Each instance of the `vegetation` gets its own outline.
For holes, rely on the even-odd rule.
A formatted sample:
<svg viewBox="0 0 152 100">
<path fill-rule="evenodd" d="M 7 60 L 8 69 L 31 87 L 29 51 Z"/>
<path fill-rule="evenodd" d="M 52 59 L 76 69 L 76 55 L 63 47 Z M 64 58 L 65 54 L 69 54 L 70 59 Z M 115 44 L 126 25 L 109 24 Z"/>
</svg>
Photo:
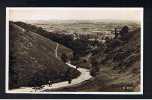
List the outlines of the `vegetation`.
<svg viewBox="0 0 152 100">
<path fill-rule="evenodd" d="M 90 72 L 93 77 L 89 80 L 81 83 L 82 84 L 72 86 L 70 87 L 64 87 L 59 89 L 53 90 L 56 91 L 86 91 L 84 92 L 91 91 L 99 91 L 112 92 L 116 92 L 127 91 L 125 92 L 139 91 L 140 89 L 140 43 L 140 29 L 137 29 L 133 31 L 130 31 L 128 28 L 128 32 L 124 31 L 125 35 L 120 35 L 120 37 L 107 41 L 104 46 L 103 45 L 101 50 L 101 48 L 97 48 L 96 53 L 95 53 L 91 56 L 90 61 L 91 65 Z M 121 32 L 123 32 L 124 28 L 122 28 Z"/>
</svg>

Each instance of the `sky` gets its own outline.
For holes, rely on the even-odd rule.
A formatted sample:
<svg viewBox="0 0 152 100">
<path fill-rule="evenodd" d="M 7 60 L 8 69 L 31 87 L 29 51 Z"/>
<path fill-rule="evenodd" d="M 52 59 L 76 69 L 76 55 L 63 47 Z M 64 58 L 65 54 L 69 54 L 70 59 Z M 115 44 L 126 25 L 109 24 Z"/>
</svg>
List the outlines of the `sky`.
<svg viewBox="0 0 152 100">
<path fill-rule="evenodd" d="M 127 20 L 140 21 L 141 18 L 143 14 L 143 9 L 141 8 L 67 8 L 69 7 L 61 8 L 53 8 L 53 7 L 48 8 L 40 7 L 42 8 L 28 7 L 14 7 L 16 8 L 10 7 L 12 8 L 7 8 L 9 15 L 9 20 L 17 21 L 32 20 L 94 20 L 103 19 L 120 20 Z"/>
</svg>

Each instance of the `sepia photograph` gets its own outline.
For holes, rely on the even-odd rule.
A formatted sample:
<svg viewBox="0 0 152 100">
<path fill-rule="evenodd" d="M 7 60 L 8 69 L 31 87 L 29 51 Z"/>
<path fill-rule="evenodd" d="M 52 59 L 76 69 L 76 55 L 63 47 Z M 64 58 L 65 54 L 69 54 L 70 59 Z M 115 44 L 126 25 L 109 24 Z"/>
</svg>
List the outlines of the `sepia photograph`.
<svg viewBox="0 0 152 100">
<path fill-rule="evenodd" d="M 143 8 L 138 7 L 134 8 L 130 7 L 113 7 L 73 7 L 7 7 L 6 10 L 6 93 L 17 93 L 40 94 L 143 94 Z"/>
</svg>

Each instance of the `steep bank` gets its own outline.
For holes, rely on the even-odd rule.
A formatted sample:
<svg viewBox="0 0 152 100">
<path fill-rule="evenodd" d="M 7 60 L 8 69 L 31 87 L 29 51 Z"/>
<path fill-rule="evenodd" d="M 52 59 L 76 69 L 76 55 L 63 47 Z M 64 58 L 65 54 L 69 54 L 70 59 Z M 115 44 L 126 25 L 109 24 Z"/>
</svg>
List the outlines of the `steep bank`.
<svg viewBox="0 0 152 100">
<path fill-rule="evenodd" d="M 25 29 L 18 26 L 11 22 L 10 21 L 9 30 L 10 34 L 9 32 L 10 39 L 9 44 L 10 48 L 9 55 L 9 88 L 17 88 L 21 86 L 39 86 L 43 84 L 47 84 L 49 80 L 54 81 L 52 82 L 57 82 L 66 80 L 65 75 L 68 72 L 69 77 L 74 78 L 78 77 L 80 74 L 81 73 L 73 68 L 71 68 L 65 64 L 62 60 L 55 57 L 55 51 L 56 45 L 57 43 L 45 38 L 44 37 Z M 67 48 L 62 45 L 59 45 L 58 50 L 58 56 L 61 57 L 63 53 L 64 54 L 71 55 L 73 51 Z"/>
</svg>

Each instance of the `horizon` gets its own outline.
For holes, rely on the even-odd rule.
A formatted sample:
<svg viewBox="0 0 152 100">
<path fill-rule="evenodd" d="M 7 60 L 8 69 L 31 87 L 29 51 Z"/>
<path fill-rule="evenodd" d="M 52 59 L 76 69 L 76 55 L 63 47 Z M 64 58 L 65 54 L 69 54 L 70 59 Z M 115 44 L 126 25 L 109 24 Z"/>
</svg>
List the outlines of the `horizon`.
<svg viewBox="0 0 152 100">
<path fill-rule="evenodd" d="M 46 21 L 54 23 L 56 22 L 59 23 L 80 23 L 78 22 L 82 23 L 80 22 L 91 23 L 97 23 L 95 22 L 99 23 L 97 22 L 111 23 L 129 23 L 127 22 L 132 23 L 140 24 L 140 21 L 132 20 L 120 20 L 116 19 L 118 20 L 110 19 L 89 19 L 91 20 L 84 19 L 78 20 L 80 19 L 41 19 L 39 20 L 8 20 L 14 22 L 18 22 L 33 23 L 43 23 L 44 22 L 45 24 Z"/>
</svg>

